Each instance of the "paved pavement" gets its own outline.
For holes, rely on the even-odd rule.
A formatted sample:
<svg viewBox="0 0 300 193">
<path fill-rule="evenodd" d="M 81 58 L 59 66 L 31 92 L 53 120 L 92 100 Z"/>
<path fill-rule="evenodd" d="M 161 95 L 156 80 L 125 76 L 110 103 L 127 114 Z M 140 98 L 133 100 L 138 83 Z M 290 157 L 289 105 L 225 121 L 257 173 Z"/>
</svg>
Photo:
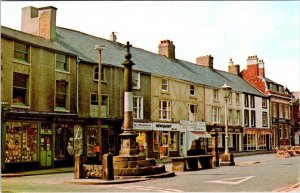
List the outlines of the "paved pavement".
<svg viewBox="0 0 300 193">
<path fill-rule="evenodd" d="M 1 177 L 19 177 L 23 176 L 40 175 L 48 174 L 61 173 L 74 172 L 74 167 L 66 167 L 64 168 L 55 168 L 47 169 L 35 170 L 18 172 L 8 173 L 1 173 Z M 254 155 L 267 154 L 274 153 L 274 151 L 254 151 L 252 152 L 242 152 L 234 153 L 234 157 L 240 157 Z M 156 160 L 157 163 L 162 163 L 167 165 L 165 166 L 167 167 L 171 167 L 172 166 L 167 166 L 172 161 L 169 159 L 166 159 L 162 160 Z M 168 170 L 167 168 L 167 171 L 171 171 L 171 169 Z M 110 184 L 111 184 L 111 182 L 107 182 Z M 124 183 L 122 182 L 120 181 L 120 183 Z M 143 178 L 142 176 L 141 178 Z"/>
<path fill-rule="evenodd" d="M 2 191 L 51 192 L 243 192 L 247 191 L 254 192 L 271 192 L 293 192 L 300 191 L 300 156 L 280 159 L 276 159 L 274 154 L 263 154 L 261 155 L 242 156 L 244 157 L 237 156 L 235 160 L 237 166 L 223 166 L 212 169 L 184 172 L 177 172 L 175 177 L 147 180 L 142 178 L 138 181 L 134 179 L 126 178 L 131 183 L 99 184 L 95 185 L 87 184 L 83 185 L 79 184 L 69 184 L 68 182 L 73 179 L 73 173 L 68 173 L 37 175 L 9 178 L 2 178 Z M 165 164 L 167 170 L 170 171 L 171 167 L 170 163 Z M 121 179 L 116 179 L 116 181 Z"/>
</svg>

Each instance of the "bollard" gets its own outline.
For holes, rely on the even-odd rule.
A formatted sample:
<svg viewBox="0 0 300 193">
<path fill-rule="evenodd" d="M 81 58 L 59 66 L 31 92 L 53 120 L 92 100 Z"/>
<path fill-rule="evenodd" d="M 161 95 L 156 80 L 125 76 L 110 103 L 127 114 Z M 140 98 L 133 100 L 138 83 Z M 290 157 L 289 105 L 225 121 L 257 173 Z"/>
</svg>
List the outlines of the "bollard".
<svg viewBox="0 0 300 193">
<path fill-rule="evenodd" d="M 113 155 L 110 153 L 106 154 L 103 155 L 102 164 L 102 178 L 105 180 L 114 180 L 114 176 L 113 161 Z"/>
<path fill-rule="evenodd" d="M 85 161 L 85 159 L 83 155 L 76 155 L 75 157 L 74 172 L 74 177 L 75 179 L 79 179 L 83 178 L 83 165 Z"/>
</svg>

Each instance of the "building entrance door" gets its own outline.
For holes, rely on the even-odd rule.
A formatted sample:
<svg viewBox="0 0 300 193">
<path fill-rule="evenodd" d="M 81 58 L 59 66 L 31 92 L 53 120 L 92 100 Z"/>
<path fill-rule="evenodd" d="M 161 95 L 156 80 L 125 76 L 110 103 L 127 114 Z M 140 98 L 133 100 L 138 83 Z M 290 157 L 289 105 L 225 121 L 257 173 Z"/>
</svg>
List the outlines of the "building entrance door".
<svg viewBox="0 0 300 193">
<path fill-rule="evenodd" d="M 162 134 L 162 138 L 163 152 L 163 157 L 168 157 L 169 155 L 168 146 L 169 136 L 169 132 L 165 132 L 165 130 Z"/>
<path fill-rule="evenodd" d="M 43 167 L 51 167 L 52 165 L 52 135 L 44 135 L 42 134 L 40 138 L 40 151 L 41 149 L 40 156 L 40 166 Z"/>
</svg>

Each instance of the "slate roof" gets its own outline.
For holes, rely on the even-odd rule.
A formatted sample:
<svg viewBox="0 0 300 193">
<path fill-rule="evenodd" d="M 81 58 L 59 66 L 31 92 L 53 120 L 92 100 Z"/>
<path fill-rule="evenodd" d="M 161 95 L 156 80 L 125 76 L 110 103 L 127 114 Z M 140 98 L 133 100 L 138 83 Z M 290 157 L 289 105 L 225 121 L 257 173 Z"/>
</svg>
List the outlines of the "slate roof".
<svg viewBox="0 0 300 193">
<path fill-rule="evenodd" d="M 44 38 L 33 35 L 23 32 L 16 30 L 3 26 L 1 26 L 1 36 L 16 40 L 22 41 L 34 45 L 38 47 L 42 47 L 44 48 L 62 52 L 66 54 L 73 55 L 75 56 L 76 54 L 67 49 L 56 42 L 51 41 Z"/>
<path fill-rule="evenodd" d="M 266 82 L 269 82 L 277 85 L 281 85 L 282 86 L 281 84 L 277 83 L 274 81 L 268 78 L 264 77 L 264 80 L 265 78 Z"/>
<path fill-rule="evenodd" d="M 253 87 L 239 76 L 223 71 L 200 66 L 193 63 L 177 59 L 170 59 L 164 56 L 141 49 L 139 48 L 131 47 L 132 60 L 135 64 L 132 68 L 138 71 L 174 78 L 204 85 L 216 88 L 222 87 L 225 83 L 233 88 L 233 90 L 240 92 L 253 94 L 259 96 L 266 96 Z M 119 67 L 124 67 L 120 64 L 125 60 L 124 56 L 126 52 L 123 44 L 116 42 L 114 42 L 77 31 L 59 27 L 57 29 L 57 42 L 77 54 L 82 59 L 88 62 L 94 63 L 98 63 L 98 51 L 94 49 L 95 45 L 103 45 L 106 47 L 102 54 L 102 61 L 104 64 L 108 64 Z"/>
</svg>

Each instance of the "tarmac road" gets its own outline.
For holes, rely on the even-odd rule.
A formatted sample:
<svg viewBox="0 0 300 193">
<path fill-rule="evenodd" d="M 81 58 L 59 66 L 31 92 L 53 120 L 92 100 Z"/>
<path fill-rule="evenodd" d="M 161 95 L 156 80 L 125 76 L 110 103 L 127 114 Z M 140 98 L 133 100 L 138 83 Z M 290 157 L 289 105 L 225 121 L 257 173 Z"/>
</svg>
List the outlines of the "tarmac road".
<svg viewBox="0 0 300 193">
<path fill-rule="evenodd" d="M 300 156 L 280 159 L 276 159 L 274 154 L 262 154 L 235 158 L 236 166 L 224 166 L 212 169 L 184 172 L 177 172 L 175 177 L 155 179 L 144 181 L 121 184 L 91 185 L 67 184 L 66 181 L 73 179 L 73 173 L 50 174 L 44 175 L 26 176 L 20 177 L 2 178 L 2 192 L 269 192 L 276 191 L 285 192 L 300 192 Z M 171 169 L 171 164 L 166 164 L 167 171 Z"/>
</svg>

